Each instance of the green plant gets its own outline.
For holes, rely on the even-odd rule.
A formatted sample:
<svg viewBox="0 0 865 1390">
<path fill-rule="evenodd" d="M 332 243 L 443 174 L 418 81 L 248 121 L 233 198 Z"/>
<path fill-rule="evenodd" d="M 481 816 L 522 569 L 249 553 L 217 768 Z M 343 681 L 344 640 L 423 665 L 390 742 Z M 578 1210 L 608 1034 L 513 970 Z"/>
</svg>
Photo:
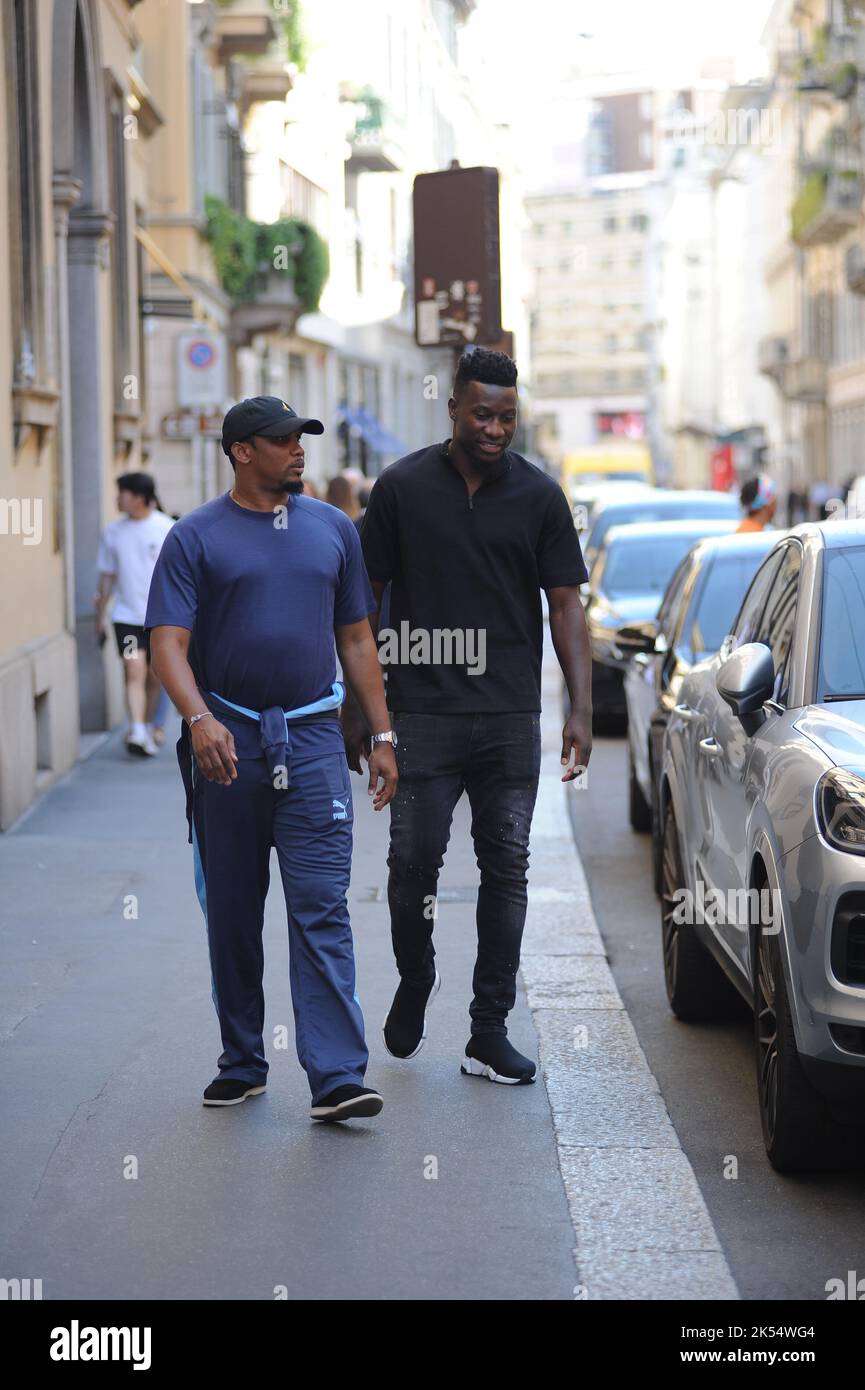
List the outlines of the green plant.
<svg viewBox="0 0 865 1390">
<path fill-rule="evenodd" d="M 206 222 L 205 236 L 211 247 L 220 284 L 231 297 L 241 299 L 247 297 L 255 281 L 258 269 L 255 224 L 214 196 L 205 194 L 204 207 Z"/>
<path fill-rule="evenodd" d="M 301 72 L 305 69 L 308 53 L 307 40 L 304 26 L 301 0 L 269 0 L 273 19 L 280 36 L 280 45 L 288 62 Z M 236 0 L 215 0 L 219 8 L 228 9 L 234 4 Z"/>
<path fill-rule="evenodd" d="M 805 179 L 791 207 L 791 237 L 794 242 L 800 241 L 807 227 L 819 212 L 825 201 L 828 175 L 825 171 L 814 171 Z"/>
<path fill-rule="evenodd" d="M 297 224 L 301 245 L 295 260 L 295 291 L 306 312 L 317 308 L 329 274 L 329 254 L 327 244 L 314 228 L 306 224 Z"/>
<path fill-rule="evenodd" d="M 307 39 L 303 19 L 303 12 L 300 0 L 288 0 L 287 7 L 281 18 L 281 25 L 287 60 L 301 72 L 305 69 L 308 53 Z"/>
<path fill-rule="evenodd" d="M 859 74 L 856 62 L 848 61 L 839 65 L 832 73 L 830 83 L 832 90 L 839 99 L 845 100 L 852 96 L 856 89 Z"/>
<path fill-rule="evenodd" d="M 239 301 L 253 300 L 272 275 L 291 277 L 296 296 L 304 312 L 316 309 L 329 272 L 329 258 L 327 244 L 312 227 L 297 219 L 283 218 L 268 224 L 255 222 L 232 209 L 218 198 L 208 194 L 205 198 L 206 237 L 211 247 L 220 284 L 231 297 Z"/>
</svg>

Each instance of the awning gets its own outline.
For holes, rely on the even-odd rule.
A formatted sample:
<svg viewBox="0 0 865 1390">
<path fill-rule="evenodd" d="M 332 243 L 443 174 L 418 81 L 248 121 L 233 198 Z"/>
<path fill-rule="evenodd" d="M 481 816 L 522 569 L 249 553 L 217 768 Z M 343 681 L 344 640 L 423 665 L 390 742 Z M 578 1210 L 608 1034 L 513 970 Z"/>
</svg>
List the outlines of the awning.
<svg viewBox="0 0 865 1390">
<path fill-rule="evenodd" d="M 338 417 L 359 433 L 371 449 L 380 454 L 404 454 L 409 451 L 400 440 L 383 426 L 372 414 L 362 407 L 352 407 L 343 405 L 338 408 Z"/>
</svg>

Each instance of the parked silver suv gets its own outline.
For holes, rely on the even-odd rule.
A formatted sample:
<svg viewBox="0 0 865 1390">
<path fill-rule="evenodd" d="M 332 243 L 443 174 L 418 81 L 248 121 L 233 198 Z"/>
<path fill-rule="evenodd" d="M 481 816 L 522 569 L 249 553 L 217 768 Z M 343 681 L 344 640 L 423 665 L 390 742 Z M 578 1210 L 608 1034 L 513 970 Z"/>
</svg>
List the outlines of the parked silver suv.
<svg viewBox="0 0 865 1390">
<path fill-rule="evenodd" d="M 757 571 L 733 627 L 718 655 L 695 666 L 682 684 L 665 736 L 659 794 L 663 829 L 662 928 L 665 977 L 672 1009 L 683 1019 L 711 1018 L 729 1005 L 734 987 L 754 1009 L 759 1102 L 767 1153 L 779 1171 L 863 1164 L 863 1120 L 865 1116 L 865 522 L 832 522 L 801 525 L 781 539 Z"/>
</svg>

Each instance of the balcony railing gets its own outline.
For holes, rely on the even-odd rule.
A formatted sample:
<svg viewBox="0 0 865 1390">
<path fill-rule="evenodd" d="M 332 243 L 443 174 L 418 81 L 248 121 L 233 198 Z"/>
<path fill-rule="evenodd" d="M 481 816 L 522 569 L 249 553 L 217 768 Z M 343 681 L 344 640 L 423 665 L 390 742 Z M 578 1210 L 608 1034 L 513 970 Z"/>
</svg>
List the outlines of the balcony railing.
<svg viewBox="0 0 865 1390">
<path fill-rule="evenodd" d="M 246 341 L 253 333 L 270 330 L 291 334 L 301 313 L 315 311 L 328 276 L 329 262 L 327 245 L 313 227 L 299 219 L 285 218 L 270 224 L 256 223 L 235 211 L 219 199 L 207 195 L 205 199 L 206 225 L 204 234 L 211 248 L 220 285 L 233 301 L 231 333 L 235 341 Z"/>
<path fill-rule="evenodd" d="M 797 354 L 786 336 L 774 335 L 762 338 L 758 344 L 758 370 L 773 380 L 787 400 L 806 403 L 824 401 L 826 396 L 826 366 L 824 358 L 812 352 Z"/>
<path fill-rule="evenodd" d="M 346 164 L 347 170 L 353 173 L 368 172 L 397 172 L 403 167 L 404 159 L 396 127 L 383 100 L 369 87 L 357 94 L 343 97 L 358 109 L 354 125 L 347 135 L 350 151 Z"/>
<path fill-rule="evenodd" d="M 303 310 L 295 289 L 293 274 L 289 271 L 272 270 L 260 277 L 253 294 L 248 300 L 236 303 L 232 309 L 230 333 L 233 341 L 240 343 L 248 343 L 255 334 L 271 331 L 288 335 L 292 333 Z"/>
<path fill-rule="evenodd" d="M 216 19 L 215 30 L 218 47 L 219 60 L 222 64 L 234 56 L 265 55 L 278 35 L 269 5 L 263 0 L 245 0 L 244 4 L 220 9 Z"/>
<path fill-rule="evenodd" d="M 791 235 L 794 242 L 803 247 L 832 243 L 856 226 L 860 220 L 863 195 L 863 182 L 861 173 L 857 169 L 824 167 L 813 168 L 807 175 L 791 207 Z"/>
<path fill-rule="evenodd" d="M 857 244 L 848 248 L 845 256 L 846 280 L 848 289 L 854 293 L 865 295 L 865 247 Z"/>
<path fill-rule="evenodd" d="M 788 360 L 789 344 L 786 337 L 776 335 L 762 338 L 758 344 L 758 370 L 775 381 L 778 385 L 782 384 L 784 371 Z"/>
<path fill-rule="evenodd" d="M 826 365 L 822 358 L 814 356 L 805 356 L 788 362 L 784 370 L 782 388 L 784 396 L 790 400 L 802 403 L 819 403 L 826 400 Z"/>
<path fill-rule="evenodd" d="M 824 24 L 817 30 L 811 51 L 798 55 L 793 71 L 799 89 L 814 94 L 824 93 L 829 97 L 848 102 L 855 94 L 865 67 L 865 36 L 861 26 Z"/>
</svg>

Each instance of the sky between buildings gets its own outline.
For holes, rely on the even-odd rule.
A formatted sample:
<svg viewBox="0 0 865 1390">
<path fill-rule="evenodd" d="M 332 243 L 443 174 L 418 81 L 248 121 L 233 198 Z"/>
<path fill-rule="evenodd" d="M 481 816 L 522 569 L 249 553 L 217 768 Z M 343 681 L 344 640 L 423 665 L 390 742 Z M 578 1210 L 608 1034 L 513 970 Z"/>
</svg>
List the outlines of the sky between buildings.
<svg viewBox="0 0 865 1390">
<path fill-rule="evenodd" d="M 633 74 L 655 85 L 683 85 L 700 76 L 701 64 L 726 57 L 733 60 L 732 78 L 741 82 L 765 74 L 766 60 L 759 42 L 773 0 L 609 0 L 480 0 L 461 37 L 462 55 L 484 109 L 496 120 L 511 125 L 523 167 L 535 141 L 554 134 L 551 128 L 567 80 L 598 73 Z"/>
</svg>

